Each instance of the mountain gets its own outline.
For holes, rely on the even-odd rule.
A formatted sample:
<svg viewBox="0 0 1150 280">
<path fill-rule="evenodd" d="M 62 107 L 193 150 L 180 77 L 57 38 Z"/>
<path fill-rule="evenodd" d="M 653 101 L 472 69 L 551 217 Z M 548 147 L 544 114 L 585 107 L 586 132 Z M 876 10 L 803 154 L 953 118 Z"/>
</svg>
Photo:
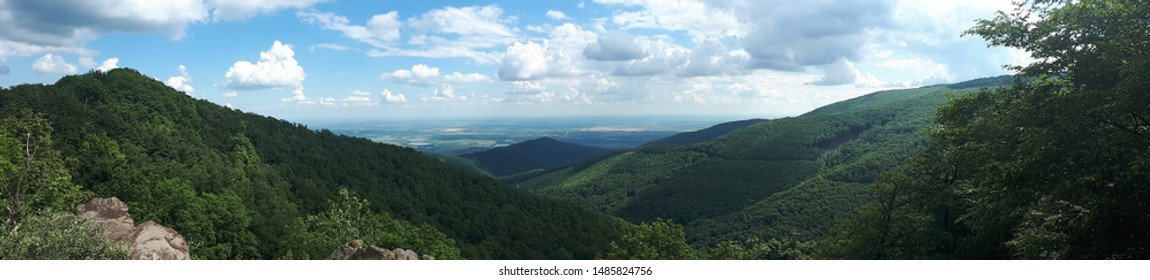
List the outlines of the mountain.
<svg viewBox="0 0 1150 280">
<path fill-rule="evenodd" d="M 948 97 L 973 92 L 975 88 L 956 89 L 941 85 L 914 89 L 881 91 L 825 106 L 800 116 L 759 121 L 701 142 L 683 141 L 679 144 L 648 145 L 591 162 L 575 165 L 528 177 L 521 177 L 512 182 L 535 193 L 571 202 L 634 222 L 643 222 L 666 218 L 685 225 L 688 240 L 697 246 L 712 246 L 723 240 L 786 238 L 815 240 L 825 236 L 834 225 L 868 199 L 866 188 L 881 172 L 899 167 L 911 154 L 927 146 L 926 135 L 921 132 L 930 126 L 930 118 L 936 108 L 946 103 Z M 982 83 L 991 86 L 1003 84 L 996 81 Z"/>
<path fill-rule="evenodd" d="M 72 196 L 49 198 L 70 203 L 80 197 L 117 197 L 131 205 L 131 215 L 139 220 L 153 220 L 176 229 L 189 240 L 192 258 L 231 259 L 325 258 L 337 243 L 359 238 L 379 247 L 403 247 L 445 258 L 496 259 L 595 258 L 630 225 L 616 218 L 505 186 L 488 177 L 459 170 L 415 150 L 309 128 L 302 125 L 236 110 L 193 98 L 128 68 L 67 76 L 52 85 L 19 85 L 0 90 L 0 128 L 11 131 L 33 127 L 38 135 L 51 136 L 43 150 L 59 153 L 61 172 L 53 173 L 51 186 L 76 186 L 81 190 Z M 0 134 L 4 155 L 21 141 L 10 141 L 24 132 Z"/>
<path fill-rule="evenodd" d="M 683 145 L 703 142 L 726 134 L 734 130 L 749 126 L 764 121 L 761 119 L 749 119 L 745 120 L 733 121 L 719 124 L 703 129 L 695 131 L 681 133 L 670 136 L 649 142 L 644 146 L 657 145 Z"/>
<path fill-rule="evenodd" d="M 536 170 L 550 169 L 574 163 L 591 157 L 611 151 L 606 149 L 564 142 L 547 137 L 542 137 L 502 147 L 493 148 L 486 151 L 466 154 L 461 156 L 474 161 L 476 165 L 496 177 L 501 177 Z"/>
</svg>

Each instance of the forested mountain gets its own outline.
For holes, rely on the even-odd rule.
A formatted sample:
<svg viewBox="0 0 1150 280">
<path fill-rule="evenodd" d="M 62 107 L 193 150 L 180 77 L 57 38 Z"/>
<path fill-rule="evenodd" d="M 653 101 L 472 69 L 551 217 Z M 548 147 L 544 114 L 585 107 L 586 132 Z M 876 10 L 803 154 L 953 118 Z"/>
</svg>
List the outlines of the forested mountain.
<svg viewBox="0 0 1150 280">
<path fill-rule="evenodd" d="M 650 145 L 604 158 L 598 161 L 580 164 L 527 178 L 516 178 L 519 185 L 540 194 L 569 201 L 635 222 L 644 222 L 666 218 L 685 225 L 688 240 L 698 247 L 711 247 L 724 240 L 773 239 L 817 240 L 825 236 L 836 223 L 867 201 L 867 187 L 881 172 L 895 168 L 916 151 L 924 149 L 928 143 L 922 131 L 930 126 L 930 115 L 949 98 L 969 93 L 974 89 L 953 89 L 940 85 L 925 88 L 879 92 L 829 105 L 800 116 L 760 121 L 743 121 L 754 123 L 699 143 Z M 1011 78 L 994 78 L 986 85 L 997 86 Z"/>
<path fill-rule="evenodd" d="M 548 137 L 542 137 L 502 147 L 493 148 L 486 151 L 465 154 L 460 157 L 473 160 L 474 164 L 496 177 L 501 177 L 529 171 L 550 169 L 572 164 L 590 157 L 611 151 L 606 149 L 564 142 Z"/>
<path fill-rule="evenodd" d="M 645 146 L 656 145 L 677 145 L 692 144 L 706 141 L 726 134 L 734 130 L 755 124 L 764 120 L 761 119 L 749 119 L 745 120 L 733 121 L 719 124 L 700 130 L 681 133 L 655 140 L 645 144 Z"/>
<path fill-rule="evenodd" d="M 382 246 L 410 248 L 442 258 L 504 259 L 593 258 L 605 252 L 609 243 L 621 235 L 627 224 L 612 217 L 510 188 L 486 176 L 460 171 L 414 150 L 310 129 L 302 125 L 230 109 L 187 96 L 131 69 L 119 69 L 65 77 L 53 85 L 20 85 L 0 90 L 0 118 L 4 119 L 3 162 L 4 174 L 20 174 L 23 158 L 32 163 L 56 159 L 34 170 L 44 178 L 39 195 L 17 196 L 18 191 L 5 190 L 7 201 L 20 201 L 32 208 L 68 209 L 87 196 L 116 196 L 129 204 L 136 220 L 153 220 L 172 227 L 184 234 L 191 243 L 193 258 L 229 259 L 278 258 L 325 258 L 336 245 L 357 238 Z M 20 154 L 28 145 L 54 156 L 31 157 Z M 21 211 L 4 211 L 15 216 Z"/>
<path fill-rule="evenodd" d="M 978 22 L 967 34 L 980 36 L 992 44 L 1026 50 L 1034 56 L 1036 62 L 1012 68 L 1028 78 L 1014 86 L 958 97 L 940 109 L 935 117 L 937 126 L 929 131 L 931 145 L 899 170 L 883 174 L 870 188 L 874 199 L 836 229 L 824 243 L 828 257 L 871 259 L 965 258 L 976 259 L 1150 259 L 1150 101 L 1150 18 L 1150 3 L 1143 1 L 1035 1 L 1019 3 L 1016 11 Z"/>
</svg>

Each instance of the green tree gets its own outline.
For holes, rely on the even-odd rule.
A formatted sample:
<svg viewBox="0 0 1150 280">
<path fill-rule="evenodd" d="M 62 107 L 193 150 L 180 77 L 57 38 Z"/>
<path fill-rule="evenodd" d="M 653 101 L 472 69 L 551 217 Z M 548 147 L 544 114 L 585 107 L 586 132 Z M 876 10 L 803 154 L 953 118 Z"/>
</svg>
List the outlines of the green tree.
<svg viewBox="0 0 1150 280">
<path fill-rule="evenodd" d="M 128 247 L 99 235 L 93 224 L 81 217 L 65 212 L 43 211 L 31 211 L 24 218 L 19 226 L 0 232 L 0 260 L 124 260 L 130 257 Z"/>
<path fill-rule="evenodd" d="M 24 108 L 13 116 L 0 120 L 0 192 L 3 196 L 4 210 L 6 214 L 5 226 L 16 224 L 29 209 L 68 211 L 73 206 L 88 196 L 80 187 L 72 183 L 70 174 L 64 164 L 64 160 L 58 151 L 54 149 L 51 136 L 52 132 L 51 124 L 40 114 Z"/>
<path fill-rule="evenodd" d="M 455 241 L 429 225 L 416 226 L 406 221 L 397 219 L 386 213 L 375 213 L 368 209 L 370 203 L 344 188 L 339 190 L 339 199 L 329 202 L 329 210 L 318 215 L 310 215 L 296 220 L 294 224 L 296 236 L 289 238 L 299 243 L 288 245 L 290 257 L 306 259 L 319 259 L 326 258 L 338 246 L 355 239 L 363 240 L 367 245 L 373 245 L 385 248 L 401 248 L 410 249 L 422 254 L 433 256 L 438 259 L 461 259 L 460 249 L 455 245 Z"/>
<path fill-rule="evenodd" d="M 684 260 L 697 259 L 698 255 L 686 242 L 683 226 L 669 220 L 657 219 L 655 222 L 641 224 L 623 235 L 620 240 L 610 243 L 610 250 L 605 258 L 609 259 L 636 260 Z"/>
</svg>

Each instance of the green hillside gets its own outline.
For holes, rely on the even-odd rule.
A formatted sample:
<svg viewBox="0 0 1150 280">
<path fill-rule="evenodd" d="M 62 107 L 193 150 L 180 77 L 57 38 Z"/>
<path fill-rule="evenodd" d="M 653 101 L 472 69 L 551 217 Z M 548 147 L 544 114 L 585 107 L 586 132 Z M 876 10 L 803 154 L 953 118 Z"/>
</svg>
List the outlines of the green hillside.
<svg viewBox="0 0 1150 280">
<path fill-rule="evenodd" d="M 236 111 L 188 96 L 127 68 L 64 77 L 53 85 L 22 85 L 0 90 L 0 113 L 12 138 L 24 135 L 20 127 L 40 127 L 34 135 L 52 138 L 43 148 L 58 152 L 63 171 L 70 176 L 57 175 L 53 182 L 69 181 L 82 190 L 78 196 L 116 196 L 128 203 L 137 221 L 153 220 L 178 230 L 190 240 L 193 257 L 225 259 L 324 258 L 338 244 L 357 237 L 382 246 L 411 248 L 420 252 L 439 253 L 441 258 L 459 257 L 481 259 L 593 258 L 605 252 L 609 243 L 620 236 L 627 224 L 615 218 L 506 187 L 491 178 L 455 169 L 415 150 L 319 131 L 277 119 Z M 5 149 L 16 150 L 17 141 L 2 142 Z M 59 204 L 73 203 L 79 198 L 58 198 Z M 356 206 L 362 199 L 369 201 L 365 208 Z M 351 192 L 340 196 L 341 188 Z"/>
<path fill-rule="evenodd" d="M 502 147 L 493 148 L 485 151 L 465 154 L 460 157 L 472 160 L 474 164 L 493 176 L 500 177 L 536 170 L 550 169 L 572 164 L 590 157 L 602 154 L 611 151 L 606 149 L 564 142 L 547 137 L 542 137 Z"/>
<path fill-rule="evenodd" d="M 655 140 L 645 144 L 645 146 L 658 145 L 681 145 L 699 143 L 724 135 L 734 130 L 755 124 L 762 121 L 762 119 L 750 119 L 746 120 L 733 121 L 719 124 L 700 130 L 681 133 Z"/>
<path fill-rule="evenodd" d="M 568 201 L 634 222 L 646 222 L 665 217 L 686 225 L 687 239 L 696 245 L 710 247 L 723 240 L 787 238 L 814 240 L 824 237 L 833 226 L 867 200 L 867 186 L 882 172 L 898 166 L 910 155 L 926 146 L 926 136 L 920 132 L 930 125 L 930 118 L 936 108 L 947 102 L 949 96 L 967 94 L 975 89 L 954 89 L 941 85 L 915 89 L 883 91 L 829 105 L 800 116 L 761 121 L 703 142 L 680 145 L 650 145 L 602 159 L 517 180 L 517 184 L 536 193 Z"/>
</svg>

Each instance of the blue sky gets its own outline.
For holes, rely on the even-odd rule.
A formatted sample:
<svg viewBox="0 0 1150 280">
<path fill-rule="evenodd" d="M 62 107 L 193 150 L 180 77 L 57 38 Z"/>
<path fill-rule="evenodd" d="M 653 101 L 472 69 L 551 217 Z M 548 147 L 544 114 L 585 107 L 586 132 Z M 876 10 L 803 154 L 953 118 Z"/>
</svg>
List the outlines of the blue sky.
<svg viewBox="0 0 1150 280">
<path fill-rule="evenodd" d="M 1011 9 L 1010 1 L 842 1 L 710 0 L 468 1 L 182 0 L 163 1 L 141 0 L 0 0 L 0 87 L 24 83 L 52 83 L 64 75 L 118 67 L 131 67 L 194 97 L 239 109 L 288 119 L 653 114 L 658 115 L 729 114 L 763 116 L 796 115 L 836 101 L 884 89 L 912 87 L 1006 74 L 1001 65 L 1027 63 L 1028 54 L 1015 50 L 988 47 L 980 38 L 959 36 L 975 19 L 992 17 L 997 10 Z"/>
</svg>

